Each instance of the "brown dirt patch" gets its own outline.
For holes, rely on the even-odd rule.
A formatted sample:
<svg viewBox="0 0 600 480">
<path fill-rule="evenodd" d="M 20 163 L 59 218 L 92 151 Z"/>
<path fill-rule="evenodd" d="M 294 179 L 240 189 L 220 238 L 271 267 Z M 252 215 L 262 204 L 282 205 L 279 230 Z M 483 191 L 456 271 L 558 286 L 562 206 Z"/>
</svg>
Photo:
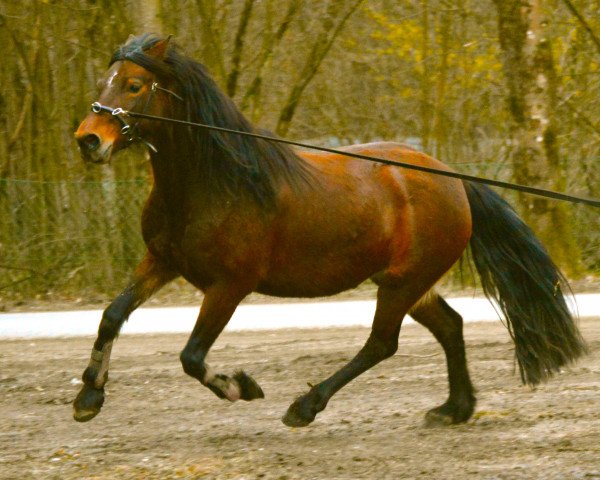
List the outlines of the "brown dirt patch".
<svg viewBox="0 0 600 480">
<path fill-rule="evenodd" d="M 314 424 L 304 429 L 289 429 L 279 421 L 293 398 L 307 390 L 306 382 L 317 383 L 354 355 L 369 334 L 362 328 L 226 333 L 221 336 L 211 354 L 211 364 L 227 373 L 242 367 L 256 378 L 265 391 L 266 400 L 228 405 L 182 372 L 177 355 L 186 341 L 185 335 L 123 336 L 115 345 L 107 399 L 100 415 L 86 425 L 72 421 L 70 403 L 80 387 L 70 383 L 79 377 L 89 358 L 92 338 L 1 341 L 0 359 L 0 478 L 81 479 L 160 479 L 183 478 L 232 479 L 474 478 L 493 479 L 600 479 L 600 318 L 584 320 L 581 325 L 592 354 L 536 391 L 521 386 L 514 372 L 511 341 L 500 323 L 466 324 L 469 362 L 479 401 L 475 416 L 468 424 L 446 428 L 424 428 L 423 413 L 444 400 L 447 388 L 444 356 L 437 342 L 419 325 L 407 325 L 403 330 L 398 354 L 360 377 L 336 395 Z"/>
</svg>

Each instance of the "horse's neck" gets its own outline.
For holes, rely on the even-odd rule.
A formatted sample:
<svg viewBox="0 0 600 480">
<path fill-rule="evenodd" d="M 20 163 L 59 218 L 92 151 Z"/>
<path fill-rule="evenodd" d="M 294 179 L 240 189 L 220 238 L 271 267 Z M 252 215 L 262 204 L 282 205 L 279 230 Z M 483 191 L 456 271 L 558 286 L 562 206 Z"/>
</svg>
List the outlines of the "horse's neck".
<svg viewBox="0 0 600 480">
<path fill-rule="evenodd" d="M 186 204 L 190 193 L 190 186 L 194 183 L 192 173 L 183 156 L 184 152 L 174 142 L 163 139 L 153 143 L 157 149 L 157 152 L 151 152 L 150 157 L 154 180 L 154 186 L 155 192 L 162 198 L 164 202 L 173 206 L 177 205 L 182 206 Z M 164 137 L 170 137 L 168 134 Z"/>
<path fill-rule="evenodd" d="M 214 215 L 217 210 L 229 208 L 231 204 L 230 200 L 226 198 L 214 198 L 214 191 L 211 195 L 204 186 L 206 179 L 203 174 L 201 166 L 190 163 L 189 151 L 177 144 L 159 140 L 155 145 L 159 152 L 150 154 L 154 180 L 154 195 L 158 196 L 170 211 L 179 213 L 190 212 L 197 220 L 204 214 Z"/>
</svg>

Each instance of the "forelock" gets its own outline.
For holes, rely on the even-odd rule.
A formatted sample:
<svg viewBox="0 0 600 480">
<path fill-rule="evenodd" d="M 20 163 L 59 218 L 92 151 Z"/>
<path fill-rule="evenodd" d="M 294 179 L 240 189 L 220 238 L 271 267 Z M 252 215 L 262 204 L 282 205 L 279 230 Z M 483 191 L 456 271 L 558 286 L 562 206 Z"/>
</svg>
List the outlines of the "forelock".
<svg viewBox="0 0 600 480">
<path fill-rule="evenodd" d="M 174 49 L 170 44 L 164 59 L 158 59 L 146 53 L 146 51 L 152 48 L 157 43 L 163 39 L 153 34 L 144 34 L 137 37 L 130 37 L 127 42 L 120 46 L 113 54 L 109 63 L 109 66 L 118 61 L 128 60 L 144 68 L 150 72 L 162 77 L 173 77 L 174 73 L 171 59 Z"/>
</svg>

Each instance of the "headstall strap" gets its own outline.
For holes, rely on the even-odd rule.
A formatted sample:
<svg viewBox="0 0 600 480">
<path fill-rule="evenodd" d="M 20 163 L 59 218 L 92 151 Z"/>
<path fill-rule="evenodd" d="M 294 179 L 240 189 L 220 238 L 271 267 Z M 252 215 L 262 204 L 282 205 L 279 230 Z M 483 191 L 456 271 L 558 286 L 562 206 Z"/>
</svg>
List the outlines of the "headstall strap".
<svg viewBox="0 0 600 480">
<path fill-rule="evenodd" d="M 181 101 L 185 100 L 180 96 L 174 92 L 168 89 L 159 86 L 157 82 L 154 82 L 151 87 L 152 91 L 160 90 L 170 94 L 171 95 Z"/>
<path fill-rule="evenodd" d="M 148 141 L 138 135 L 134 135 L 136 125 L 131 126 L 123 117 L 129 115 L 129 112 L 119 107 L 113 108 L 103 105 L 98 102 L 94 102 L 91 107 L 92 112 L 98 114 L 104 111 L 111 114 L 113 116 L 120 122 L 121 126 L 120 134 L 127 136 L 128 141 L 132 142 L 137 139 L 143 143 L 155 153 L 159 153 L 156 147 Z"/>
<path fill-rule="evenodd" d="M 139 135 L 135 135 L 137 124 L 131 125 L 122 117 L 129 116 L 129 112 L 119 107 L 113 108 L 103 105 L 98 102 L 94 102 L 92 105 L 92 112 L 98 114 L 104 111 L 109 113 L 118 119 L 122 127 L 121 130 L 121 134 L 127 137 L 129 142 L 132 142 L 137 139 L 143 143 L 154 152 L 158 152 L 157 148 Z M 159 86 L 157 82 L 153 82 L 151 86 L 151 90 L 144 107 L 142 114 L 145 114 L 154 93 L 158 90 L 164 91 L 179 100 L 184 101 L 182 97 L 170 90 Z"/>
</svg>

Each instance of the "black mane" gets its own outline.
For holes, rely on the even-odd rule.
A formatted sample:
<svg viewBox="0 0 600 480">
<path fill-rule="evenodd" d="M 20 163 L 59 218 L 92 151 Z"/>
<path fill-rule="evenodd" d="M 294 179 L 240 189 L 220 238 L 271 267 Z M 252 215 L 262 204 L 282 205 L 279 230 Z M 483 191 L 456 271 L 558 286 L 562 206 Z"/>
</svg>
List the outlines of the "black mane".
<svg viewBox="0 0 600 480">
<path fill-rule="evenodd" d="M 290 148 L 283 144 L 245 136 L 196 128 L 185 128 L 189 145 L 185 146 L 187 160 L 196 166 L 205 183 L 204 187 L 211 193 L 237 195 L 245 193 L 249 194 L 262 205 L 273 204 L 279 187 L 284 183 L 295 189 L 307 185 L 312 178 L 311 167 Z M 184 100 L 184 106 L 180 110 L 179 117 L 191 121 L 250 133 L 270 133 L 254 128 L 229 97 L 224 94 L 203 65 L 183 55 L 177 46 L 169 43 L 163 61 L 144 53 L 163 39 L 152 34 L 144 34 L 129 40 L 115 51 L 110 63 L 120 60 L 130 60 L 155 74 L 163 84 L 171 85 Z"/>
</svg>

